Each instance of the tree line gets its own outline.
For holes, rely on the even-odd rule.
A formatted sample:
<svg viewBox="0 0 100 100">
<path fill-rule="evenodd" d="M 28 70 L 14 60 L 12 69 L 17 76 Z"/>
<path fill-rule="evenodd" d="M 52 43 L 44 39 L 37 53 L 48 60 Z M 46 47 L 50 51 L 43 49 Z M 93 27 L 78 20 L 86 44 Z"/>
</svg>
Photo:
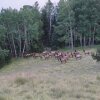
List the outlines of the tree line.
<svg viewBox="0 0 100 100">
<path fill-rule="evenodd" d="M 100 33 L 99 35 L 100 29 L 100 0 L 60 0 L 57 5 L 55 5 L 49 0 L 48 1 L 45 5 L 45 6 L 40 9 L 38 2 L 35 2 L 33 6 L 28 5 L 24 5 L 20 10 L 10 8 L 6 9 L 2 9 L 0 13 L 0 49 L 3 50 L 9 50 L 10 55 L 13 57 L 18 57 L 22 56 L 26 53 L 37 52 L 41 52 L 43 51 L 45 47 L 49 47 L 53 49 L 57 49 L 66 47 L 69 48 L 74 49 L 74 47 L 82 47 L 94 45 L 100 43 Z"/>
</svg>

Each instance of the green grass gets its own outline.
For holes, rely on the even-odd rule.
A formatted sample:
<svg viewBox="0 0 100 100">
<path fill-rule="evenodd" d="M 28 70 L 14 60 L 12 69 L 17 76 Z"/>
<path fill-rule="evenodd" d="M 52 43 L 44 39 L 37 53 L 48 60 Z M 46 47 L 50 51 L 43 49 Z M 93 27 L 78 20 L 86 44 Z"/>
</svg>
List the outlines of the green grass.
<svg viewBox="0 0 100 100">
<path fill-rule="evenodd" d="M 17 58 L 12 58 L 11 62 L 7 65 L 6 65 L 0 69 L 0 72 L 6 72 L 6 73 L 10 71 L 14 71 L 15 69 L 15 71 L 21 68 L 23 64 L 24 66 L 25 62 L 29 59 Z M 20 68 L 20 66 L 21 66 L 21 67 Z"/>
<path fill-rule="evenodd" d="M 62 89 L 58 88 L 51 88 L 50 92 L 51 90 L 50 95 L 53 99 L 54 98 L 58 99 L 64 97 L 62 96 L 66 94 L 66 91 Z"/>
<path fill-rule="evenodd" d="M 0 95 L 0 100 L 7 100 L 5 97 L 1 96 Z"/>
<path fill-rule="evenodd" d="M 23 85 L 29 81 L 27 79 L 22 77 L 19 77 L 15 79 L 15 84 L 17 84 L 17 86 Z"/>
<path fill-rule="evenodd" d="M 0 100 L 100 100 L 100 75 L 100 67 L 99 63 L 96 63 L 96 61 L 92 59 L 93 58 L 89 55 L 85 56 L 84 54 L 83 57 L 81 60 L 77 60 L 73 58 L 69 60 L 66 64 L 62 64 L 55 59 L 53 58 L 48 59 L 50 60 L 42 60 L 38 58 L 36 59 L 31 58 L 23 59 L 13 59 L 11 63 L 0 70 Z M 92 50 L 91 48 L 91 51 L 95 51 L 94 49 Z"/>
<path fill-rule="evenodd" d="M 88 47 L 90 46 L 82 47 L 74 47 L 74 50 L 80 50 L 80 51 L 84 49 L 88 50 L 93 49 L 95 49 L 100 48 L 100 45 L 94 45 L 96 46 L 92 46 Z M 70 48 L 63 48 L 59 50 L 63 51 L 68 51 L 72 49 Z"/>
<path fill-rule="evenodd" d="M 99 80 L 100 82 L 100 76 L 97 76 L 97 80 Z"/>
</svg>

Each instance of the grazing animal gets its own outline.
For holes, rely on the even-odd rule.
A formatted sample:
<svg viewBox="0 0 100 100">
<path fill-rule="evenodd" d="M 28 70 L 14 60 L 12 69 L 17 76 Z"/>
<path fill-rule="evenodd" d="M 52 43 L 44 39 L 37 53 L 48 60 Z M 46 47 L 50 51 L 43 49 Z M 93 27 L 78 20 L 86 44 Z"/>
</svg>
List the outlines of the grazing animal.
<svg viewBox="0 0 100 100">
<path fill-rule="evenodd" d="M 50 56 L 48 55 L 50 54 L 45 54 L 47 55 L 44 55 L 45 60 L 48 60 Z"/>
<path fill-rule="evenodd" d="M 48 58 L 52 57 L 52 55 L 51 51 L 44 51 L 42 54 L 45 60 L 50 59 Z"/>
<path fill-rule="evenodd" d="M 26 58 L 30 57 L 34 54 L 30 53 L 28 54 L 24 54 L 23 57 Z"/>
<path fill-rule="evenodd" d="M 72 51 L 69 55 L 69 58 L 73 58 L 74 57 L 74 53 Z"/>
<path fill-rule="evenodd" d="M 60 58 L 62 54 L 61 52 L 57 53 L 56 51 L 55 57 L 59 62 L 60 60 Z"/>
<path fill-rule="evenodd" d="M 83 51 L 85 55 L 89 55 L 90 53 L 90 52 L 83 50 Z"/>
<path fill-rule="evenodd" d="M 75 55 L 76 59 L 82 59 L 82 55 L 81 54 L 77 54 Z"/>
<path fill-rule="evenodd" d="M 41 58 L 42 60 L 43 57 L 41 53 L 33 53 L 33 58 Z"/>
<path fill-rule="evenodd" d="M 61 53 L 58 58 L 60 59 L 58 60 L 62 63 L 66 63 L 69 58 L 69 55 L 65 53 Z"/>
<path fill-rule="evenodd" d="M 27 54 L 24 56 L 28 57 L 32 55 L 34 58 L 40 58 L 46 60 L 51 59 L 49 58 L 54 58 L 58 60 L 58 62 L 64 63 L 68 63 L 66 62 L 71 58 L 75 58 L 76 60 L 81 59 L 82 59 L 82 54 L 79 52 L 75 50 L 74 52 L 67 52 L 53 51 L 45 51 L 41 53 L 35 53 Z M 90 53 L 88 51 L 87 53 L 84 49 L 83 51 L 85 54 L 85 55 Z"/>
</svg>

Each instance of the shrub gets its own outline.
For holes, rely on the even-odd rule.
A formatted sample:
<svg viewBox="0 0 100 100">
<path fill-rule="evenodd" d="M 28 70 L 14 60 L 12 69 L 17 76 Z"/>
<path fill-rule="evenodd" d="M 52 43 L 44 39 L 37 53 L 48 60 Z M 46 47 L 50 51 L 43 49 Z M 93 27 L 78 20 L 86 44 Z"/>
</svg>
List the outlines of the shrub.
<svg viewBox="0 0 100 100">
<path fill-rule="evenodd" d="M 96 54 L 92 54 L 93 59 L 98 60 L 96 61 L 100 61 L 100 49 L 97 49 L 97 50 Z"/>
<path fill-rule="evenodd" d="M 2 96 L 0 96 L 0 100 L 6 100 L 6 98 Z"/>
<path fill-rule="evenodd" d="M 19 78 L 16 78 L 15 82 L 18 86 L 23 85 L 29 80 L 26 79 L 21 77 L 17 77 Z"/>
<path fill-rule="evenodd" d="M 6 49 L 2 50 L 0 47 L 0 68 L 5 64 L 9 62 L 11 58 L 8 50 L 4 50 Z"/>
<path fill-rule="evenodd" d="M 100 76 L 96 76 L 98 77 L 96 79 L 100 81 Z"/>
<path fill-rule="evenodd" d="M 57 99 L 60 98 L 64 95 L 65 95 L 66 91 L 65 93 L 65 90 L 58 88 L 51 88 L 50 96 Z"/>
<path fill-rule="evenodd" d="M 30 49 L 31 52 L 43 52 L 44 48 L 43 49 L 43 44 L 39 41 L 33 41 Z"/>
</svg>

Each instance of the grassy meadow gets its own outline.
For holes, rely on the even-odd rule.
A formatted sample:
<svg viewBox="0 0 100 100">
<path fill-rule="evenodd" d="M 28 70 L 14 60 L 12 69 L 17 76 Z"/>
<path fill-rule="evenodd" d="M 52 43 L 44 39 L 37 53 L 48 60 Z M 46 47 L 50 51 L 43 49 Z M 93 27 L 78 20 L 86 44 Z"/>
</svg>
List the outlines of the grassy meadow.
<svg viewBox="0 0 100 100">
<path fill-rule="evenodd" d="M 0 100 L 100 100 L 100 63 L 98 63 L 94 60 L 92 58 L 90 55 L 85 56 L 84 54 L 81 60 L 77 60 L 73 58 L 70 59 L 66 64 L 62 64 L 55 59 L 53 58 L 48 59 L 50 60 L 42 60 L 38 58 L 36 59 L 32 58 L 22 59 L 13 60 L 12 63 L 11 63 L 0 70 Z M 89 50 L 92 51 L 96 51 L 94 50 Z"/>
</svg>

